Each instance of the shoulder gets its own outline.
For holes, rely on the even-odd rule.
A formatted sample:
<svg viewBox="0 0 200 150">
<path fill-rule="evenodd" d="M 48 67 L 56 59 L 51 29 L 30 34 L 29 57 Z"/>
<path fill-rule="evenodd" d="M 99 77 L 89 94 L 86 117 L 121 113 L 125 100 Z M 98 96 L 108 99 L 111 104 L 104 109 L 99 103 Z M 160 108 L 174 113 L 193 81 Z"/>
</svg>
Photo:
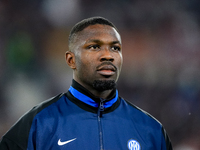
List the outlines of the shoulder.
<svg viewBox="0 0 200 150">
<path fill-rule="evenodd" d="M 127 107 L 129 114 L 130 115 L 132 119 L 142 122 L 142 123 L 154 126 L 154 125 L 158 126 L 162 128 L 162 124 L 153 116 L 149 113 L 137 106 L 126 100 L 122 98 L 121 99 L 122 105 L 125 105 Z"/>
<path fill-rule="evenodd" d="M 131 120 L 132 120 L 135 127 L 136 128 L 138 129 L 136 130 L 146 134 L 151 135 L 155 137 L 155 139 L 158 139 L 160 136 L 162 140 L 163 143 L 164 141 L 167 150 L 172 150 L 172 147 L 171 142 L 163 126 L 157 119 L 147 112 L 137 106 L 122 98 L 121 99 L 121 103 L 124 109 L 126 109 L 127 114 L 126 115 L 130 116 Z"/>
<path fill-rule="evenodd" d="M 33 109 L 28 112 L 28 113 L 32 113 L 37 114 L 38 113 L 52 104 L 58 101 L 64 94 L 62 93 L 58 95 L 46 100 L 32 108 Z"/>
</svg>

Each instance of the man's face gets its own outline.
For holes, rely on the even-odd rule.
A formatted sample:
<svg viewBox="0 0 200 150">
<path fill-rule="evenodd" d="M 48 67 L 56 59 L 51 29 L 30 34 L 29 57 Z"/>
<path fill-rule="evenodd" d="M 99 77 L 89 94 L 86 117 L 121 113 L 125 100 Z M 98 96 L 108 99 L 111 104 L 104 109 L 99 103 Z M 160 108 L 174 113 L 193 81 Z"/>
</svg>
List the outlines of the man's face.
<svg viewBox="0 0 200 150">
<path fill-rule="evenodd" d="M 94 87 L 93 86 L 94 81 L 112 81 L 116 82 L 118 79 L 121 70 L 122 62 L 122 48 L 121 39 L 119 33 L 112 27 L 107 25 L 103 25 L 98 24 L 89 26 L 82 31 L 78 33 L 77 37 L 76 37 L 73 49 L 75 56 L 75 60 L 74 79 L 78 82 L 83 86 L 89 90 Z"/>
</svg>

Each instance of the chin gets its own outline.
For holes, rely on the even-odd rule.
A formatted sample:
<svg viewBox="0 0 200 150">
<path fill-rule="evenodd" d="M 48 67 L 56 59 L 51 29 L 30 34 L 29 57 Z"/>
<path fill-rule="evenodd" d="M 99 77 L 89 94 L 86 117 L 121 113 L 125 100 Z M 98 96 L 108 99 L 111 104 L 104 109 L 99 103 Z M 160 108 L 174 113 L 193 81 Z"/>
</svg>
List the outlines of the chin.
<svg viewBox="0 0 200 150">
<path fill-rule="evenodd" d="M 115 80 L 109 79 L 104 80 L 106 79 L 100 79 L 102 80 L 94 80 L 93 85 L 93 86 L 95 89 L 100 91 L 111 90 L 115 88 L 116 88 L 116 84 Z"/>
</svg>

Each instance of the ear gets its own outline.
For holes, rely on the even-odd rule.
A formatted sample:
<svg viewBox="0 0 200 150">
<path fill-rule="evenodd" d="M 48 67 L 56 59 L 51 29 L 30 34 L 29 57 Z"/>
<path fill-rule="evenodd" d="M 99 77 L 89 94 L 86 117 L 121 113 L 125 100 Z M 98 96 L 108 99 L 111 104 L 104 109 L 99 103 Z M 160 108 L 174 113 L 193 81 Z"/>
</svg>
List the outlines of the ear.
<svg viewBox="0 0 200 150">
<path fill-rule="evenodd" d="M 73 69 L 76 69 L 75 60 L 75 56 L 73 52 L 69 51 L 67 51 L 65 55 L 66 61 L 69 67 Z"/>
</svg>

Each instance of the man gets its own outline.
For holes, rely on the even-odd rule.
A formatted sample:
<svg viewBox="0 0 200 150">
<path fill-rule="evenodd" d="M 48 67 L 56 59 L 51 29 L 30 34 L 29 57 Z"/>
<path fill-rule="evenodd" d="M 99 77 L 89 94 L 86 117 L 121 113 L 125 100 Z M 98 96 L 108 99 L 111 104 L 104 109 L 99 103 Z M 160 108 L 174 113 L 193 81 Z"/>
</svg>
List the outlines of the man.
<svg viewBox="0 0 200 150">
<path fill-rule="evenodd" d="M 66 52 L 66 61 L 69 67 L 73 69 L 73 79 L 72 84 L 67 93 L 59 95 L 36 106 L 26 114 L 3 136 L 0 146 L 0 150 L 56 150 L 60 149 L 65 150 L 79 150 L 77 149 L 91 150 L 172 150 L 172 146 L 166 133 L 161 124 L 147 113 L 119 97 L 116 85 L 121 69 L 122 63 L 122 45 L 120 35 L 115 26 L 109 21 L 101 17 L 95 17 L 81 21 L 72 28 L 69 38 L 69 51 Z"/>
</svg>

